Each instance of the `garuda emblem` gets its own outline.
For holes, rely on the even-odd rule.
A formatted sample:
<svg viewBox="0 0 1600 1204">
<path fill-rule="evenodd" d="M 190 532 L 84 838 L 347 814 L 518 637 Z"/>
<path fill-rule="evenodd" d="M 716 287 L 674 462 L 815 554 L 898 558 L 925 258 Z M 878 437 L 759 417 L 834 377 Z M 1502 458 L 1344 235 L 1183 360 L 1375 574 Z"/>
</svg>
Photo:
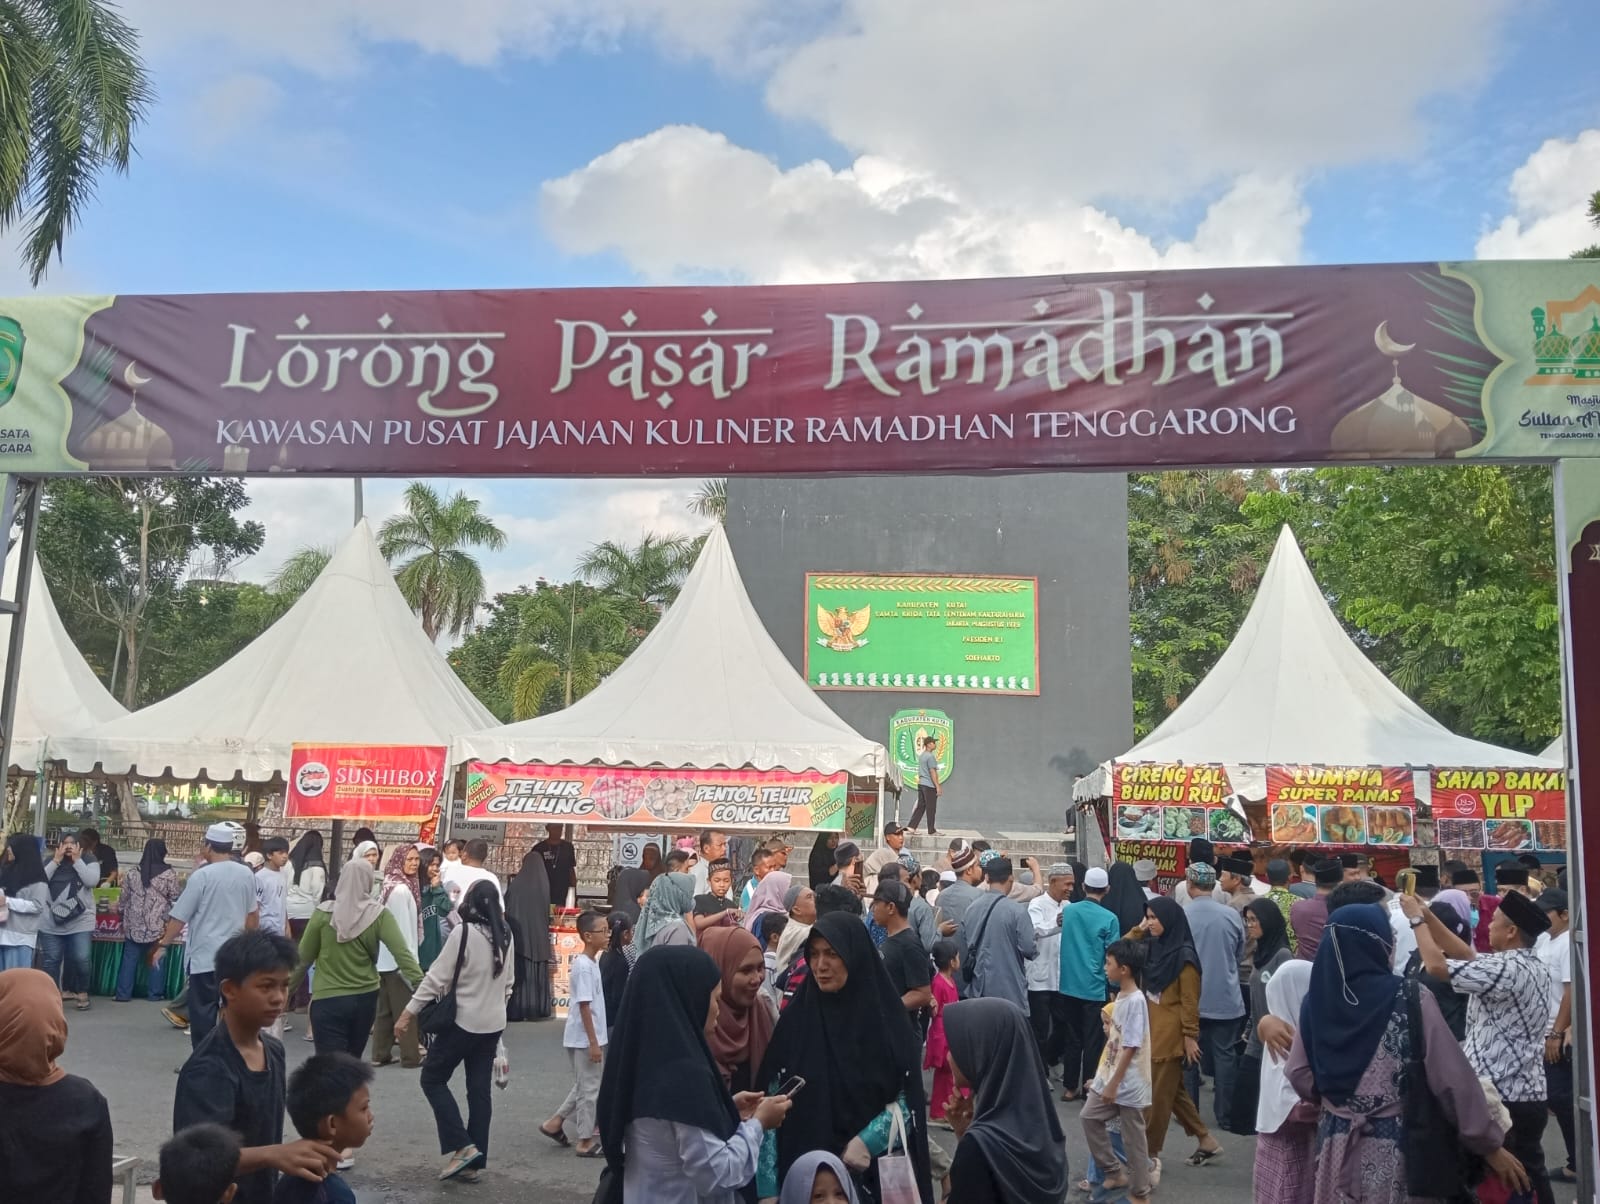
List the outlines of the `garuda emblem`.
<svg viewBox="0 0 1600 1204">
<path fill-rule="evenodd" d="M 865 645 L 868 641 L 862 637 L 866 631 L 871 619 L 871 605 L 852 612 L 842 605 L 831 612 L 819 605 L 817 609 L 817 621 L 823 636 L 817 640 L 818 644 L 836 652 L 848 652 Z"/>
</svg>

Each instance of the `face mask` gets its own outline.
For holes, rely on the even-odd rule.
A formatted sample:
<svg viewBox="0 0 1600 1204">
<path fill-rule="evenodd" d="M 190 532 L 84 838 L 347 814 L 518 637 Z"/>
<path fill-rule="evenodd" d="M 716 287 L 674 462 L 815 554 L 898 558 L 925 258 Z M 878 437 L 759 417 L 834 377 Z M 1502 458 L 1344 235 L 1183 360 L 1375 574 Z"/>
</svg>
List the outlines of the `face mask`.
<svg viewBox="0 0 1600 1204">
<path fill-rule="evenodd" d="M 1469 921 L 1471 929 L 1475 931 L 1480 921 L 1480 914 L 1478 908 L 1474 907 L 1469 910 Z"/>
</svg>

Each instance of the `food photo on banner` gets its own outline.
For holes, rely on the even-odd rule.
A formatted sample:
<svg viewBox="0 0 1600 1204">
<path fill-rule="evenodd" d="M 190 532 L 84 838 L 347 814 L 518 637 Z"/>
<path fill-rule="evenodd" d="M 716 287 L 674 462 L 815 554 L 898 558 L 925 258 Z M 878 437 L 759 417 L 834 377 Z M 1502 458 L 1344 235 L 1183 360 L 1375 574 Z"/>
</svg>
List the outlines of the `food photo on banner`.
<svg viewBox="0 0 1600 1204">
<path fill-rule="evenodd" d="M 285 797 L 285 819 L 350 819 L 373 821 L 425 821 L 431 817 L 445 785 L 447 752 L 444 746 L 319 744 L 297 743 L 292 746 L 290 772 Z"/>
<path fill-rule="evenodd" d="M 746 769 L 679 769 L 468 762 L 467 766 L 467 820 L 472 821 L 514 822 L 571 822 L 597 826 L 770 829 L 845 831 L 849 774 Z"/>
<path fill-rule="evenodd" d="M 1558 769 L 1435 769 L 1431 774 L 1432 804 L 1437 844 L 1450 848 L 1471 848 L 1501 852 L 1567 852 L 1566 774 Z"/>
</svg>

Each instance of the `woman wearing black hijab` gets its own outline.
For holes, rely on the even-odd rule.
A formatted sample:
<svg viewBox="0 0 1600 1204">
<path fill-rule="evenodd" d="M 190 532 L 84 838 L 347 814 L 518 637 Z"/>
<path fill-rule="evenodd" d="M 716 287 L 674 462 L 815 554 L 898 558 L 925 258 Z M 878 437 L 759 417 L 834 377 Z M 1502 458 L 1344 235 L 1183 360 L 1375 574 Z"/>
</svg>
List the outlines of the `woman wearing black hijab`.
<svg viewBox="0 0 1600 1204">
<path fill-rule="evenodd" d="M 1148 954 L 1142 985 L 1148 999 L 1152 1072 L 1152 1104 L 1147 1117 L 1147 1140 L 1154 1178 L 1160 1179 L 1160 1158 L 1171 1117 L 1176 1115 L 1185 1132 L 1198 1140 L 1199 1150 L 1191 1159 L 1210 1160 L 1221 1148 L 1202 1121 L 1196 1106 L 1182 1085 L 1184 1064 L 1198 1059 L 1200 964 L 1184 909 L 1170 897 L 1159 896 L 1146 902 L 1146 918 L 1141 930 Z"/>
<path fill-rule="evenodd" d="M 781 1124 L 791 1105 L 785 1097 L 760 1098 L 751 1092 L 730 1098 L 708 1044 L 707 1032 L 716 1022 L 722 973 L 708 954 L 690 946 L 658 946 L 639 957 L 625 992 L 621 1020 L 612 1032 L 598 1100 L 597 1122 L 610 1174 L 623 1184 L 607 1198 L 634 1204 L 736 1204 L 755 1174 L 764 1131 Z"/>
<path fill-rule="evenodd" d="M 1074 860 L 1070 862 L 1074 875 L 1074 884 L 1068 898 L 1068 902 L 1074 903 L 1082 901 L 1086 897 L 1085 882 L 1088 868 L 1084 862 Z"/>
<path fill-rule="evenodd" d="M 1112 912 L 1117 918 L 1119 932 L 1125 936 L 1140 928 L 1145 918 L 1146 897 L 1132 866 L 1128 862 L 1114 861 L 1108 868 L 1109 885 L 1101 905 Z"/>
<path fill-rule="evenodd" d="M 1245 1028 L 1246 1046 L 1236 1075 L 1229 1131 L 1246 1136 L 1254 1135 L 1260 1086 L 1260 1072 L 1263 1047 L 1257 1029 L 1260 1020 L 1269 1014 L 1266 990 L 1268 981 L 1293 956 L 1288 943 L 1288 929 L 1282 911 L 1272 899 L 1261 897 L 1246 905 L 1243 915 L 1247 938 L 1254 942 L 1254 972 L 1249 990 L 1251 1005 Z"/>
<path fill-rule="evenodd" d="M 943 1017 L 956 1084 L 972 1089 L 971 1121 L 963 1122 L 960 1109 L 954 1122 L 959 1138 L 950 1173 L 952 1200 L 964 1204 L 1060 1204 L 1070 1186 L 1064 1136 L 1028 1019 L 1010 1000 L 973 999 L 948 1006 Z"/>
<path fill-rule="evenodd" d="M 840 842 L 840 834 L 836 832 L 823 832 L 818 834 L 808 860 L 808 870 L 810 886 L 814 889 L 833 882 L 836 874 L 834 851 Z"/>
<path fill-rule="evenodd" d="M 798 1157 L 818 1149 L 840 1156 L 876 1196 L 876 1166 L 864 1163 L 888 1151 L 892 1107 L 899 1107 L 923 1204 L 934 1204 L 925 1122 L 927 1114 L 922 1074 L 921 1041 L 859 916 L 835 912 L 818 918 L 805 945 L 809 974 L 779 1018 L 757 1077 L 757 1083 L 776 1084 L 796 1074 L 808 1081 L 777 1138 L 776 1172 L 779 1184 Z M 777 1184 L 760 1182 L 759 1196 L 777 1196 Z"/>
<path fill-rule="evenodd" d="M 0 970 L 33 967 L 38 927 L 50 900 L 49 889 L 37 838 L 27 833 L 17 833 L 9 837 L 0 856 L 0 890 L 8 900 L 7 918 L 0 920 Z"/>
<path fill-rule="evenodd" d="M 548 873 L 541 853 L 534 849 L 525 856 L 518 872 L 505 890 L 505 916 L 515 938 L 516 960 L 513 991 L 508 1004 L 508 1019 L 512 1021 L 546 1020 L 553 1014 L 553 993 L 551 981 L 553 951 L 550 933 L 550 906 Z"/>
</svg>

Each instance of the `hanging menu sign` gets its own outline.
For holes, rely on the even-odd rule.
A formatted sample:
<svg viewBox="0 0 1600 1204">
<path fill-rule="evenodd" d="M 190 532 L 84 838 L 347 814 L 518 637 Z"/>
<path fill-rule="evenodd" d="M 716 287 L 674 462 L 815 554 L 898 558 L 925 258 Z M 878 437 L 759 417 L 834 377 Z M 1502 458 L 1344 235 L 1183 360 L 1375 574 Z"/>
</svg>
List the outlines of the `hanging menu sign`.
<svg viewBox="0 0 1600 1204">
<path fill-rule="evenodd" d="M 1412 774 L 1409 769 L 1386 767 L 1270 766 L 1266 770 L 1266 800 L 1269 806 L 1281 803 L 1312 804 L 1329 804 L 1339 806 L 1378 805 L 1414 807 L 1416 802 Z"/>
<path fill-rule="evenodd" d="M 1232 789 L 1222 765 L 1144 764 L 1115 764 L 1113 771 L 1113 802 L 1120 804 L 1171 804 L 1189 806 L 1220 806 Z"/>
</svg>

